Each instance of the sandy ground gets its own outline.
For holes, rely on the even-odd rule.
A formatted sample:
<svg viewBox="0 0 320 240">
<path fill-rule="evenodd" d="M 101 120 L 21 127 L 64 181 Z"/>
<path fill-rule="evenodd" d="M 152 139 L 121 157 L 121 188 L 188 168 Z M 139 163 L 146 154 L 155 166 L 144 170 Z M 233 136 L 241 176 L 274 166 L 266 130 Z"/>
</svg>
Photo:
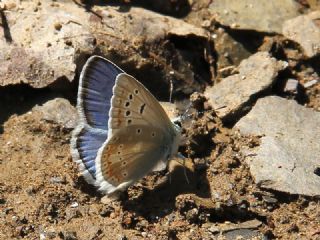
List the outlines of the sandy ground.
<svg viewBox="0 0 320 240">
<path fill-rule="evenodd" d="M 254 147 L 260 144 L 259 137 L 242 137 L 232 130 L 232 125 L 224 126 L 213 111 L 208 110 L 206 102 L 198 101 L 191 119 L 182 127 L 185 140 L 179 150 L 189 159 L 185 164 L 188 180 L 184 177 L 184 167 L 173 161 L 168 170 L 151 173 L 122 194 L 119 200 L 113 201 L 104 198 L 80 176 L 76 165 L 72 160 L 70 152 L 71 130 L 56 123 L 44 120 L 42 113 L 33 109 L 37 105 L 41 105 L 51 99 L 58 97 L 66 98 L 75 106 L 77 87 L 75 82 L 61 87 L 59 91 L 46 88 L 36 90 L 21 84 L 0 88 L 0 239 L 79 239 L 83 240 L 94 239 L 261 239 L 320 239 L 320 200 L 311 198 L 267 191 L 256 186 L 240 150 L 243 145 Z M 320 85 L 316 84 L 296 96 L 285 95 L 289 98 L 297 98 L 298 102 L 314 109 L 320 110 Z M 158 85 L 148 81 L 150 89 L 160 91 L 156 97 L 168 96 L 167 88 L 158 89 Z M 304 79 L 305 68 L 295 69 L 299 80 Z M 154 45 L 155 50 L 162 51 L 162 45 Z M 149 74 L 145 69 L 141 69 L 140 76 Z M 201 87 L 209 84 L 204 80 Z M 178 82 L 175 87 L 184 87 Z M 155 60 L 149 57 L 151 63 Z M 198 72 L 204 72 L 201 67 Z"/>
<path fill-rule="evenodd" d="M 211 111 L 204 114 L 193 114 L 193 120 L 187 124 L 184 134 L 188 139 L 180 150 L 193 161 L 186 163 L 189 185 L 185 179 L 182 167 L 177 163 L 169 175 L 166 171 L 151 174 L 133 186 L 116 201 L 102 201 L 100 195 L 78 175 L 77 167 L 73 162 L 69 151 L 70 129 L 43 120 L 42 114 L 31 109 L 35 104 L 44 102 L 56 95 L 48 90 L 34 90 L 23 87 L 15 87 L 2 92 L 1 99 L 2 108 L 9 114 L 2 114 L 3 126 L 0 137 L 0 170 L 0 239 L 24 238 L 29 239 L 212 239 L 234 239 L 239 233 L 247 239 L 263 239 L 262 234 L 269 239 L 319 239 L 320 209 L 318 200 L 278 193 L 265 192 L 255 185 L 238 149 L 244 144 L 253 147 L 260 143 L 258 138 L 242 138 L 235 132 L 223 126 Z M 217 234 L 214 227 L 221 227 L 229 223 L 243 223 L 252 220 L 259 221 L 254 230 L 242 229 L 227 232 L 224 236 Z M 311 93 L 319 91 L 315 88 Z"/>
</svg>

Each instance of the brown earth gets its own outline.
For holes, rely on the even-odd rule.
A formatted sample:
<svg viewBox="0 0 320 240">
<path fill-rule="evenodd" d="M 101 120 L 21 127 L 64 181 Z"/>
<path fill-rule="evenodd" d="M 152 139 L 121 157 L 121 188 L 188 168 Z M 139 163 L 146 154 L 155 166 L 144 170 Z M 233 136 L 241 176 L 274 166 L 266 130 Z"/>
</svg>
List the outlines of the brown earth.
<svg viewBox="0 0 320 240">
<path fill-rule="evenodd" d="M 0 187 L 0 239 L 156 239 L 320 239 L 320 200 L 282 193 L 266 191 L 255 185 L 244 159 L 239 150 L 243 145 L 254 147 L 259 144 L 259 137 L 244 138 L 232 130 L 232 124 L 226 125 L 222 123 L 201 99 L 195 104 L 195 110 L 190 121 L 185 123 L 183 132 L 186 140 L 179 149 L 188 159 L 186 166 L 188 182 L 184 175 L 184 168 L 173 161 L 170 165 L 171 172 L 165 171 L 150 174 L 130 188 L 116 202 L 104 198 L 78 174 L 77 165 L 71 160 L 70 148 L 71 130 L 53 122 L 44 120 L 42 113 L 33 109 L 35 105 L 40 105 L 56 97 L 65 97 L 75 106 L 76 86 L 71 84 L 58 92 L 51 89 L 33 89 L 24 85 L 8 86 L 0 89 Z M 297 96 L 287 95 L 288 99 L 296 97 L 299 102 L 318 111 L 320 107 L 320 86 L 316 84 Z M 297 59 L 295 63 L 289 62 L 289 67 L 297 72 L 295 76 L 301 84 L 310 80 L 305 66 L 311 65 L 318 69 L 317 62 L 304 62 L 300 64 L 301 59 Z M 283 50 L 276 42 L 265 40 L 265 48 L 277 46 L 281 51 L 272 50 L 275 56 Z M 203 12 L 203 17 L 207 14 L 205 8 L 210 1 L 199 1 L 197 13 Z M 188 20 L 196 22 L 195 14 L 191 14 Z M 151 88 L 157 89 L 158 85 L 148 82 Z M 167 96 L 168 92 L 160 92 L 158 96 Z M 162 5 L 166 14 L 171 11 Z M 141 76 L 146 75 L 142 68 Z M 244 237 L 237 238 L 238 234 Z"/>
<path fill-rule="evenodd" d="M 184 132 L 188 140 L 180 150 L 194 162 L 194 170 L 187 169 L 189 185 L 186 180 L 181 167 L 176 167 L 169 177 L 166 171 L 151 174 L 133 186 L 117 201 L 109 202 L 101 201 L 101 196 L 78 175 L 77 167 L 72 161 L 69 149 L 70 130 L 44 120 L 40 112 L 31 109 L 35 105 L 55 96 L 51 92 L 20 87 L 16 87 L 7 91 L 3 91 L 1 98 L 2 107 L 8 114 L 2 114 L 3 128 L 0 137 L 0 172 L 0 239 L 24 238 L 29 239 L 87 239 L 201 239 L 225 238 L 219 235 L 213 235 L 209 230 L 213 225 L 221 227 L 229 222 L 238 223 L 256 219 L 262 223 L 255 231 L 250 232 L 248 239 L 262 239 L 262 234 L 269 238 L 286 239 L 319 239 L 320 210 L 319 201 L 299 196 L 292 196 L 276 192 L 272 193 L 261 190 L 254 184 L 243 158 L 239 152 L 241 145 L 248 145 L 253 147 L 260 143 L 258 138 L 242 138 L 221 124 L 212 112 L 208 111 L 202 116 L 193 115 L 193 119 Z"/>
</svg>

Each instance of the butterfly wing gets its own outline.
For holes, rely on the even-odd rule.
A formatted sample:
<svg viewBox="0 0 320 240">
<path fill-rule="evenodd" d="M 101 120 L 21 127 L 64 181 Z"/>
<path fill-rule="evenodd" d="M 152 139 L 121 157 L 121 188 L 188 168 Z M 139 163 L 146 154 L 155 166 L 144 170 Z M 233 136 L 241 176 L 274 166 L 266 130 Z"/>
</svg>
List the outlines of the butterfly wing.
<svg viewBox="0 0 320 240">
<path fill-rule="evenodd" d="M 96 167 L 95 161 L 97 153 L 108 137 L 108 127 L 109 113 L 111 106 L 112 89 L 115 83 L 117 75 L 124 72 L 111 62 L 98 56 L 94 56 L 89 58 L 82 71 L 80 77 L 77 102 L 77 106 L 79 117 L 79 124 L 72 134 L 71 145 L 71 152 L 74 160 L 79 166 L 81 173 L 89 183 L 94 184 L 96 180 Z"/>
<path fill-rule="evenodd" d="M 71 149 L 74 160 L 79 164 L 82 173 L 88 182 L 97 185 L 101 191 L 109 194 L 115 191 L 124 189 L 145 175 L 161 161 L 165 162 L 170 154 L 177 151 L 177 141 L 179 137 L 179 133 L 174 127 L 162 107 L 149 91 L 140 83 L 109 61 L 103 58 L 95 56 L 89 59 L 82 72 L 80 78 L 77 106 L 80 118 L 79 126 L 74 131 L 71 143 Z"/>
<path fill-rule="evenodd" d="M 80 77 L 78 94 L 78 98 L 77 100 L 78 104 L 77 106 L 81 120 L 86 123 L 90 126 L 94 128 L 102 129 L 107 131 L 108 129 L 109 109 L 110 111 L 111 104 L 110 100 L 113 94 L 112 90 L 118 75 L 124 72 L 121 69 L 109 61 L 103 58 L 96 56 L 92 56 L 94 57 L 89 58 L 82 71 Z"/>
<path fill-rule="evenodd" d="M 135 125 L 142 124 L 157 127 L 161 129 L 166 132 L 173 132 L 174 130 L 171 122 L 167 115 L 162 107 L 152 94 L 140 83 L 136 79 L 129 75 L 125 73 L 120 73 L 117 78 L 115 85 L 113 89 L 113 96 L 111 102 L 112 106 L 110 110 L 109 127 L 112 131 L 135 124 Z"/>
<path fill-rule="evenodd" d="M 99 151 L 100 158 L 97 162 L 97 183 L 99 186 L 99 190 L 108 194 L 118 190 L 123 190 L 144 176 L 153 169 L 156 164 L 167 155 L 169 147 L 168 146 L 172 140 L 169 135 L 164 133 L 160 128 L 157 128 L 143 124 L 144 125 L 133 125 L 123 128 L 116 132 L 103 147 Z"/>
<path fill-rule="evenodd" d="M 110 138 L 99 151 L 97 159 L 97 183 L 102 191 L 109 194 L 115 191 L 124 189 L 143 177 L 162 161 L 166 162 L 171 152 L 178 135 L 166 113 L 159 103 L 145 87 L 131 76 L 124 73 L 118 75 L 113 91 L 113 94 L 109 116 L 109 131 L 111 131 Z"/>
</svg>

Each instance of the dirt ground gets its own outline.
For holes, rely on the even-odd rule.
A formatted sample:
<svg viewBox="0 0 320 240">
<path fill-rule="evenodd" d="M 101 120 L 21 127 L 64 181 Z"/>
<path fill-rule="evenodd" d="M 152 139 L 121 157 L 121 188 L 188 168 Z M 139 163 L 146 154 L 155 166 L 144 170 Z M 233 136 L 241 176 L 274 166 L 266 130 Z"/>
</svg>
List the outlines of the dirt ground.
<svg viewBox="0 0 320 240">
<path fill-rule="evenodd" d="M 185 179 L 182 168 L 178 166 L 168 175 L 166 171 L 151 174 L 133 186 L 117 201 L 109 202 L 101 201 L 102 196 L 80 176 L 70 154 L 70 129 L 66 129 L 56 124 L 44 121 L 41 113 L 31 109 L 36 105 L 56 96 L 49 90 L 35 90 L 25 87 L 13 87 L 1 92 L 1 106 L 7 114 L 1 116 L 4 123 L 0 140 L 0 166 L 1 170 L 0 181 L 0 239 L 24 238 L 29 239 L 212 239 L 234 239 L 239 234 L 248 237 L 243 239 L 320 239 L 319 233 L 320 213 L 319 200 L 279 193 L 272 193 L 261 190 L 254 184 L 243 158 L 238 149 L 244 144 L 253 147 L 260 143 L 258 138 L 241 138 L 238 134 L 223 126 L 211 111 L 204 114 L 194 114 L 193 119 L 185 129 L 184 134 L 189 140 L 179 149 L 194 162 L 193 170 L 190 163 L 186 164 L 189 183 Z M 242 223 L 253 219 L 258 222 L 255 230 L 241 229 L 227 232 L 223 235 L 216 232 L 212 226 L 221 226 L 231 223 Z M 320 89 L 313 89 L 310 93 L 317 93 Z"/>
<path fill-rule="evenodd" d="M 37 105 L 41 105 L 51 99 L 58 97 L 66 98 L 75 106 L 77 83 L 67 85 L 63 91 L 46 88 L 42 89 L 34 89 L 24 85 L 8 86 L 0 89 L 0 187 L 0 239 L 122 239 L 268 239 L 320 239 L 320 200 L 311 198 L 267 191 L 255 185 L 240 149 L 244 145 L 252 147 L 259 145 L 259 138 L 253 136 L 245 139 L 232 129 L 232 124 L 224 125 L 201 99 L 197 100 L 191 119 L 183 127 L 183 134 L 186 140 L 179 149 L 189 159 L 186 164 L 187 180 L 184 174 L 184 167 L 173 161 L 170 165 L 171 171 L 153 172 L 123 193 L 119 200 L 111 201 L 102 196 L 79 175 L 77 167 L 70 154 L 70 141 L 72 129 L 68 129 L 56 123 L 44 120 L 42 113 L 33 108 Z M 302 103 L 314 109 L 320 110 L 320 85 L 316 84 L 303 93 Z M 301 68 L 301 80 L 305 71 Z M 162 92 L 162 97 L 169 94 Z"/>
</svg>

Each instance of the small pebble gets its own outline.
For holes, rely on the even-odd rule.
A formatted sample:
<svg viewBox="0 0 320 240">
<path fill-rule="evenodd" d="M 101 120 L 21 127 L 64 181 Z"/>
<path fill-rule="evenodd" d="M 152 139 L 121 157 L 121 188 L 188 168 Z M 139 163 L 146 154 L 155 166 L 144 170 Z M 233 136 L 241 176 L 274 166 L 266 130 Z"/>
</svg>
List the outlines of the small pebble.
<svg viewBox="0 0 320 240">
<path fill-rule="evenodd" d="M 75 208 L 79 206 L 80 205 L 76 202 L 73 202 L 70 206 L 73 208 Z"/>
<path fill-rule="evenodd" d="M 54 26 L 55 29 L 59 31 L 60 31 L 62 27 L 61 23 L 55 23 Z"/>
</svg>

